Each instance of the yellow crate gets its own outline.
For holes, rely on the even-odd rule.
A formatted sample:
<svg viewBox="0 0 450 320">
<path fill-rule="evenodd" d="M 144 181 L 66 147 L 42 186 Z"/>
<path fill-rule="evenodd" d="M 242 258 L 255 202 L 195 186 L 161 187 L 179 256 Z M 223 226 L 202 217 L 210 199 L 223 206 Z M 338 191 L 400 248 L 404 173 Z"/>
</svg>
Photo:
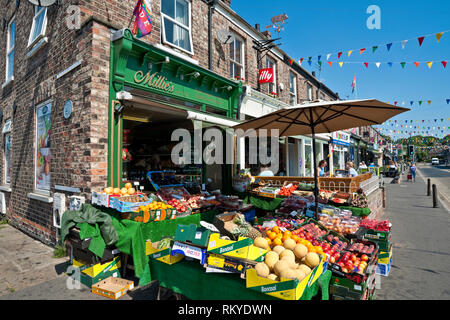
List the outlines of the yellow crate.
<svg viewBox="0 0 450 320">
<path fill-rule="evenodd" d="M 120 269 L 121 265 L 120 257 L 116 257 L 111 261 L 109 261 L 103 264 L 99 263 L 94 265 L 86 265 L 81 262 L 75 259 L 74 258 L 72 263 L 74 267 L 80 268 L 81 272 L 93 278 L 98 276 L 100 273 L 112 271 Z"/>
<path fill-rule="evenodd" d="M 238 241 L 226 240 L 220 239 L 220 233 L 211 233 L 208 244 L 207 252 L 226 256 L 231 257 L 253 261 L 263 261 L 265 255 L 268 251 L 264 249 L 257 247 L 252 244 L 252 239 L 244 237 L 239 237 Z"/>
<path fill-rule="evenodd" d="M 390 262 L 392 256 L 392 252 L 393 252 L 392 246 L 391 245 L 391 250 L 389 252 L 389 256 L 388 256 L 384 258 L 379 258 L 378 260 L 378 264 L 383 264 L 388 265 Z M 383 254 L 387 254 L 387 252 L 382 252 L 380 251 L 379 255 Z"/>
<path fill-rule="evenodd" d="M 269 295 L 284 300 L 299 300 L 303 295 L 306 289 L 311 287 L 312 284 L 321 276 L 324 271 L 323 267 L 326 260 L 326 256 L 321 254 L 321 261 L 318 266 L 311 271 L 302 281 L 296 280 L 298 279 L 292 280 L 282 278 L 281 281 L 276 281 L 266 278 L 258 276 L 255 269 L 246 269 L 246 288 Z"/>
<path fill-rule="evenodd" d="M 171 249 L 170 247 L 166 247 L 161 249 L 157 249 L 158 242 L 153 243 L 149 240 L 147 240 L 146 243 L 146 255 L 150 256 L 152 258 L 165 263 L 171 265 L 180 261 L 184 258 L 184 256 L 180 254 L 171 255 Z"/>
</svg>

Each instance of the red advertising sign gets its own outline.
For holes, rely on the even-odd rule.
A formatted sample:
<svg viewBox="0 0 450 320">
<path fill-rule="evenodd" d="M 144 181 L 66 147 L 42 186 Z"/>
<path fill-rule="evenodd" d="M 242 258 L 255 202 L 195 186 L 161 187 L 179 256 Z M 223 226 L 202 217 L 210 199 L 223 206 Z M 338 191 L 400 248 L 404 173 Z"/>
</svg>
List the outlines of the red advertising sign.
<svg viewBox="0 0 450 320">
<path fill-rule="evenodd" d="M 268 68 L 264 69 L 260 69 L 259 72 L 259 82 L 260 84 L 265 83 L 273 83 L 274 79 L 273 74 L 273 68 Z"/>
</svg>

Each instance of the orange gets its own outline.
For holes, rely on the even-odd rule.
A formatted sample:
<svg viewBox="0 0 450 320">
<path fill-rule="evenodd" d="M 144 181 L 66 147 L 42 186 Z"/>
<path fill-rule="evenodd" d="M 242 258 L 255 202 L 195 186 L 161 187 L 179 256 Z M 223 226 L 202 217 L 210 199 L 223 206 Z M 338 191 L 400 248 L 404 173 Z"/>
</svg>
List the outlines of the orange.
<svg viewBox="0 0 450 320">
<path fill-rule="evenodd" d="M 280 234 L 280 230 L 278 226 L 274 226 L 272 229 L 272 231 L 278 234 L 279 232 Z"/>
<path fill-rule="evenodd" d="M 291 236 L 291 232 L 288 230 L 286 230 L 283 234 L 283 235 L 291 237 L 289 236 Z"/>
<path fill-rule="evenodd" d="M 296 235 L 292 235 L 291 238 L 295 241 L 297 242 L 299 239 L 300 238 Z"/>
<path fill-rule="evenodd" d="M 270 247 L 271 243 L 272 245 L 272 240 L 269 238 L 265 238 L 267 241 Z"/>
<path fill-rule="evenodd" d="M 270 229 L 266 231 L 266 235 L 269 236 L 272 232 Z"/>
<path fill-rule="evenodd" d="M 270 234 L 268 234 L 268 237 L 270 240 L 274 240 L 276 236 L 276 233 L 274 232 L 270 232 Z"/>
<path fill-rule="evenodd" d="M 290 236 L 284 235 L 282 237 L 283 244 L 286 239 L 290 239 Z"/>
<path fill-rule="evenodd" d="M 280 238 L 276 237 L 273 241 L 273 243 L 276 247 L 278 245 L 282 245 L 282 240 Z"/>
<path fill-rule="evenodd" d="M 279 238 L 281 240 L 283 236 L 281 233 L 277 233 L 276 236 L 276 238 Z"/>
</svg>

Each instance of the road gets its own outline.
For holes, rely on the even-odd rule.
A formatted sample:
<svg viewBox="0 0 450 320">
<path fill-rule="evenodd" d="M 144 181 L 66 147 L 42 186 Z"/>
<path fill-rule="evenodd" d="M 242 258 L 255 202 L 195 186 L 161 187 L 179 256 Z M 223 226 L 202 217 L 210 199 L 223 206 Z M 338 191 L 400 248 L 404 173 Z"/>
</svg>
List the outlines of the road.
<svg viewBox="0 0 450 320">
<path fill-rule="evenodd" d="M 431 184 L 436 184 L 437 189 L 441 200 L 445 203 L 444 204 L 448 212 L 450 208 L 450 166 L 440 165 L 434 166 L 430 164 L 418 164 L 418 174 L 422 176 L 425 181 L 429 178 L 431 180 Z"/>
</svg>

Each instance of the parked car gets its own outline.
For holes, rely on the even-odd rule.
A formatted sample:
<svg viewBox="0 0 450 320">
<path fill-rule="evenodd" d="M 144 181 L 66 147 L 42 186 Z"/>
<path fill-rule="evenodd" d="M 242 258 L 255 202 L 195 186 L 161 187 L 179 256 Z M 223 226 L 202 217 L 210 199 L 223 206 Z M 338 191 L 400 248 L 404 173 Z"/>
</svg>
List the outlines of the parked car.
<svg viewBox="0 0 450 320">
<path fill-rule="evenodd" d="M 439 165 L 439 159 L 437 158 L 432 158 L 432 165 Z"/>
</svg>

